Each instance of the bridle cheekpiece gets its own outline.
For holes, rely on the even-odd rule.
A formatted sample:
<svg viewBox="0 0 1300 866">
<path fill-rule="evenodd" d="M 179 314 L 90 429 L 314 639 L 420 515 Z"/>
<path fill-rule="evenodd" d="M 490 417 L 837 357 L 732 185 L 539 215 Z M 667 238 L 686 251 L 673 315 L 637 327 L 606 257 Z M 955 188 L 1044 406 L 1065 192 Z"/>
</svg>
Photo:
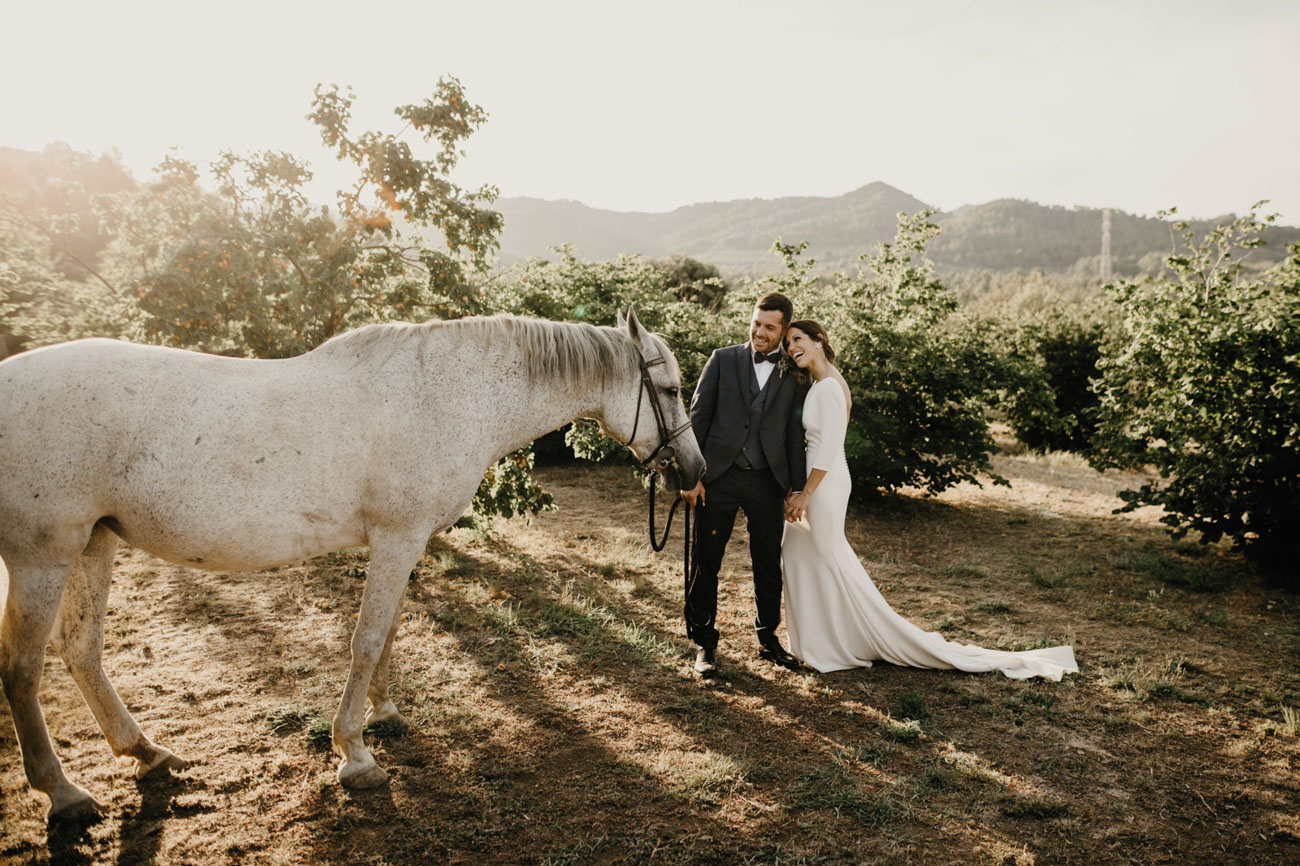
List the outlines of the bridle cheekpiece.
<svg viewBox="0 0 1300 866">
<path fill-rule="evenodd" d="M 636 440 L 643 398 L 648 392 L 651 397 L 649 401 L 660 437 L 660 443 L 653 453 L 640 463 L 643 468 L 651 472 L 659 472 L 665 469 L 671 464 L 681 468 L 677 461 L 676 450 L 672 443 L 679 435 L 692 427 L 689 419 L 676 429 L 669 431 L 664 410 L 654 390 L 654 386 L 649 373 L 651 367 L 666 364 L 663 354 L 648 362 L 638 349 L 641 387 L 638 392 L 638 398 L 633 430 L 627 444 L 629 448 Z"/>
</svg>

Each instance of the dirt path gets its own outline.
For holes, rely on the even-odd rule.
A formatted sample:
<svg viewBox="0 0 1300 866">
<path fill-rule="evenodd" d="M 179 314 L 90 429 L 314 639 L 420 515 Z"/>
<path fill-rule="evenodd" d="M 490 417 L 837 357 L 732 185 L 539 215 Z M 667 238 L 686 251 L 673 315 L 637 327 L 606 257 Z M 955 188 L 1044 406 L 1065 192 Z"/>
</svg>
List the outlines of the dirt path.
<svg viewBox="0 0 1300 866">
<path fill-rule="evenodd" d="M 680 617 L 680 548 L 653 556 L 644 541 L 644 501 L 625 468 L 550 468 L 540 474 L 562 509 L 535 521 L 500 524 L 495 536 L 460 529 L 435 541 L 410 587 L 395 655 L 394 692 L 409 723 L 367 736 L 392 779 L 384 789 L 354 795 L 334 784 L 327 723 L 341 689 L 366 556 L 358 550 L 263 573 L 217 574 L 178 568 L 123 548 L 111 602 L 106 665 L 123 698 L 152 737 L 195 762 L 173 779 L 137 785 L 115 761 L 60 662 L 50 658 L 41 694 L 65 769 L 106 805 L 106 820 L 80 831 L 46 834 L 43 805 L 24 781 L 7 705 L 0 705 L 0 860 L 26 863 L 814 862 L 1275 863 L 1300 861 L 1300 740 L 1282 708 L 1300 709 L 1300 602 L 1262 586 L 1230 553 L 1172 545 L 1150 512 L 1112 516 L 1118 480 L 1065 460 L 1005 456 L 997 465 L 1013 488 L 963 486 L 934 500 L 902 496 L 851 514 L 851 538 L 887 597 L 905 616 L 958 640 L 1014 649 L 1069 640 L 1083 671 L 1059 684 L 891 667 L 818 676 L 774 670 L 754 657 L 751 602 L 742 543 L 728 556 L 719 608 L 725 680 L 706 686 L 689 677 Z"/>
</svg>

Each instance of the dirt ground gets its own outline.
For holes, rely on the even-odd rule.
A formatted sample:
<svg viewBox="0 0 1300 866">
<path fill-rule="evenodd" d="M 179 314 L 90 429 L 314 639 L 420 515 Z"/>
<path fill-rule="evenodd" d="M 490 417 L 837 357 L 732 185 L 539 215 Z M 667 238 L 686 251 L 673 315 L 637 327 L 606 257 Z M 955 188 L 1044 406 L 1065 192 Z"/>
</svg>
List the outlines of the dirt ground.
<svg viewBox="0 0 1300 866">
<path fill-rule="evenodd" d="M 1269 589 L 1229 551 L 1171 543 L 1151 510 L 1113 516 L 1122 476 L 1096 474 L 1072 458 L 1020 455 L 996 459 L 1012 488 L 963 486 L 934 499 L 902 495 L 850 512 L 850 539 L 892 604 L 911 620 L 961 641 L 1013 649 L 1070 642 L 1082 669 L 1059 684 L 889 666 L 824 675 L 778 670 L 757 659 L 742 528 L 725 567 L 720 610 L 722 680 L 696 682 L 680 620 L 680 542 L 657 556 L 645 544 L 645 497 L 626 468 L 554 467 L 538 473 L 561 509 L 531 521 L 499 522 L 493 533 L 459 529 L 435 539 L 409 587 L 394 657 L 393 691 L 407 720 L 367 734 L 391 783 L 373 792 L 346 792 L 335 783 L 327 726 L 341 691 L 366 560 L 361 550 L 258 573 L 210 573 L 170 565 L 123 546 L 111 601 L 105 667 L 148 735 L 193 762 L 172 778 L 138 783 L 112 755 L 60 661 L 50 654 L 41 691 L 47 718 L 66 771 L 105 805 L 104 820 L 83 828 L 46 831 L 45 802 L 26 786 L 7 706 L 0 701 L 0 860 L 7 863 L 861 863 L 1300 863 L 1300 598 Z"/>
</svg>

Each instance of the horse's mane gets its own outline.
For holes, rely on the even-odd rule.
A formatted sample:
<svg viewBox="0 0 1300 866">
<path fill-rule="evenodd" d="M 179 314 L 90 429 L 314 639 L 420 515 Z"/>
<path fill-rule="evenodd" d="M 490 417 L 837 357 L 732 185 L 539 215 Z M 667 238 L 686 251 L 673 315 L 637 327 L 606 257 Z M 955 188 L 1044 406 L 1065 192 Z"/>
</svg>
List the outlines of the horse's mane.
<svg viewBox="0 0 1300 866">
<path fill-rule="evenodd" d="M 442 332 L 463 333 L 481 338 L 488 345 L 498 342 L 514 342 L 522 347 L 531 381 L 557 378 L 567 382 L 596 381 L 603 385 L 612 383 L 636 368 L 636 351 L 630 339 L 619 329 L 582 323 L 567 323 L 502 314 L 487 317 L 472 317 L 450 321 L 433 320 L 423 323 L 391 323 L 366 326 L 334 337 L 316 349 L 316 354 L 349 356 L 359 360 L 411 339 L 418 340 L 422 350 L 429 339 Z"/>
</svg>

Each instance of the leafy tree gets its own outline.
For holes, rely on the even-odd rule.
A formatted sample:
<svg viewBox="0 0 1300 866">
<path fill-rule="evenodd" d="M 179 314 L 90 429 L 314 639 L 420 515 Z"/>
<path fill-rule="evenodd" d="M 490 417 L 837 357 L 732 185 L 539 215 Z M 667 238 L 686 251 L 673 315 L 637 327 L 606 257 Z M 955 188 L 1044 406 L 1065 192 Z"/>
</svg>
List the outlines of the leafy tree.
<svg viewBox="0 0 1300 866">
<path fill-rule="evenodd" d="M 134 188 L 135 184 L 128 171 L 110 153 L 99 156 L 73 150 L 64 143 L 49 144 L 40 154 L 0 147 L 0 209 L 23 224 L 38 239 L 53 271 L 71 280 L 82 281 L 95 275 L 100 253 L 109 241 L 108 233 L 100 223 L 94 204 L 96 196 Z"/>
<path fill-rule="evenodd" d="M 340 332 L 365 323 L 400 318 L 450 317 L 482 311 L 469 274 L 484 269 L 498 242 L 501 216 L 489 208 L 497 193 L 490 187 L 467 193 L 447 178 L 460 156 L 459 143 L 486 119 L 482 109 L 469 103 L 456 79 L 443 79 L 431 99 L 395 109 L 408 128 L 439 147 L 430 158 L 420 158 L 395 134 L 349 131 L 352 93 L 319 86 L 309 119 L 320 129 L 322 140 L 359 171 L 354 186 L 339 193 L 336 212 L 310 205 L 302 189 L 312 175 L 307 165 L 290 154 L 267 151 L 244 156 L 226 152 L 208 167 L 216 180 L 216 192 L 203 192 L 196 165 L 172 156 L 159 167 L 159 179 L 138 192 L 105 202 L 105 213 L 117 236 L 117 274 L 136 301 L 138 335 L 149 341 L 263 358 L 299 355 Z"/>
<path fill-rule="evenodd" d="M 86 336 L 117 336 L 123 331 L 115 289 L 100 276 L 98 255 L 108 238 L 95 217 L 92 201 L 95 194 L 132 187 L 130 177 L 112 157 L 75 152 L 63 145 L 51 145 L 39 154 L 0 148 L 0 340 L 4 341 L 0 357 L 16 350 Z"/>
<path fill-rule="evenodd" d="M 597 325 L 614 325 L 618 314 L 634 304 L 639 319 L 667 340 L 680 366 L 686 400 L 712 350 L 733 341 L 744 328 L 733 304 L 713 313 L 702 310 L 696 299 L 682 300 L 672 271 L 640 256 L 622 256 L 612 261 L 596 262 L 577 258 L 571 246 L 555 247 L 556 259 L 531 259 L 520 266 L 509 278 L 493 281 L 484 292 L 483 302 L 495 311 L 566 321 L 582 321 Z M 564 433 L 564 441 L 578 457 L 597 461 L 627 454 L 618 444 L 600 435 L 594 423 L 576 423 Z M 553 455 L 555 442 L 540 446 Z"/>
<path fill-rule="evenodd" d="M 1280 573 L 1286 568 L 1291 586 L 1299 586 L 1294 565 L 1300 560 L 1300 537 L 1293 526 L 1300 511 L 1300 245 L 1290 245 L 1290 259 L 1262 275 L 1252 275 L 1243 267 L 1244 256 L 1264 242 L 1260 235 L 1273 217 L 1256 217 L 1257 204 L 1250 214 L 1214 228 L 1200 240 L 1184 221 L 1171 224 L 1184 246 L 1166 259 L 1167 273 L 1158 279 L 1120 282 L 1109 289 L 1123 315 L 1100 363 L 1100 419 L 1090 458 L 1098 468 L 1152 465 L 1162 478 L 1121 494 L 1124 512 L 1154 504 L 1166 510 L 1162 519 L 1178 538 L 1194 530 L 1206 544 L 1228 536 L 1259 563 Z"/>
<path fill-rule="evenodd" d="M 667 274 L 666 287 L 680 299 L 694 303 L 713 313 L 719 313 L 725 305 L 726 295 L 730 288 L 717 267 L 678 253 L 656 262 L 654 266 Z"/>
<path fill-rule="evenodd" d="M 992 472 L 988 457 L 995 447 L 986 425 L 987 398 L 1009 373 L 983 332 L 960 319 L 954 294 L 939 280 L 925 252 L 927 244 L 939 231 L 927 209 L 913 215 L 900 214 L 895 240 L 860 258 L 869 266 L 856 276 L 838 275 L 830 286 L 819 286 L 800 257 L 806 245 L 776 245 L 786 264 L 786 278 L 777 283 L 792 296 L 799 316 L 806 310 L 828 328 L 837 355 L 836 362 L 849 384 L 854 404 L 844 448 L 858 495 L 913 486 L 934 494 L 962 481 L 978 482 L 978 473 L 989 473 L 996 483 L 1007 483 Z"/>
</svg>

